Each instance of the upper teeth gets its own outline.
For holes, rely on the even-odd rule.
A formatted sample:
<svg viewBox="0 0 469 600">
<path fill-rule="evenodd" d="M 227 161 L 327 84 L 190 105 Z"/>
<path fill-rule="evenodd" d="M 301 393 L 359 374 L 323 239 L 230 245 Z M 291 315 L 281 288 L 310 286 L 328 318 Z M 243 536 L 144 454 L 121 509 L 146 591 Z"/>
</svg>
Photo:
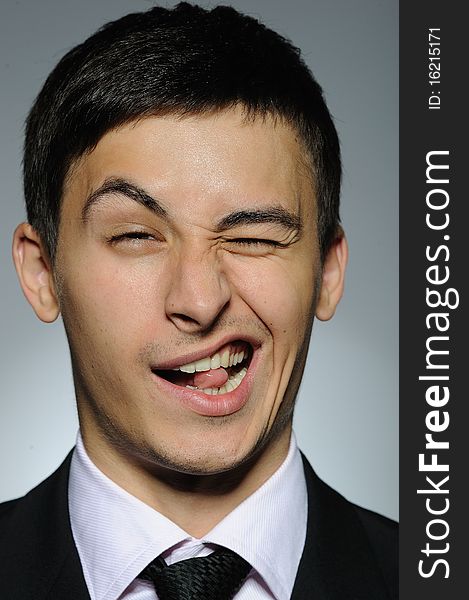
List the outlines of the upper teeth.
<svg viewBox="0 0 469 600">
<path fill-rule="evenodd" d="M 226 349 L 221 353 L 217 353 L 211 356 L 189 363 L 180 366 L 172 370 L 178 370 L 187 373 L 191 373 L 205 371 L 222 367 L 226 368 L 241 363 L 247 355 L 247 351 L 237 349 Z"/>
</svg>

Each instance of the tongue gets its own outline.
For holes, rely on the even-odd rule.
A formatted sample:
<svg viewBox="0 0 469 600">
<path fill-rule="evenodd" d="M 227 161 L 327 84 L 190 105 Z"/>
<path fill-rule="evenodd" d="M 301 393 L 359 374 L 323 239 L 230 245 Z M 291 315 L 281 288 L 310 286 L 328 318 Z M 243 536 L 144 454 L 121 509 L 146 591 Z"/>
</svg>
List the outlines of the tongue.
<svg viewBox="0 0 469 600">
<path fill-rule="evenodd" d="M 222 387 L 228 379 L 228 373 L 224 368 L 220 367 L 220 368 L 207 371 L 199 372 L 195 373 L 193 382 L 194 381 L 193 385 L 201 389 Z"/>
</svg>

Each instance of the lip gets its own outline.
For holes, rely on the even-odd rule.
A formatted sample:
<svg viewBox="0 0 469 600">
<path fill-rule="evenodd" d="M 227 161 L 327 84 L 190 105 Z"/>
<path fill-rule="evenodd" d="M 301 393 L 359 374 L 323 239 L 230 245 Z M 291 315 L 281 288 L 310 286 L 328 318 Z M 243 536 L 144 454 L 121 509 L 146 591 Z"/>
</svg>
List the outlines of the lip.
<svg viewBox="0 0 469 600">
<path fill-rule="evenodd" d="M 220 349 L 229 343 L 239 341 L 248 343 L 252 347 L 253 355 L 260 346 L 260 342 L 252 337 L 244 335 L 229 335 L 208 347 L 161 363 L 151 365 L 151 370 L 170 370 L 178 367 L 213 355 Z"/>
<path fill-rule="evenodd" d="M 240 385 L 236 389 L 224 394 L 210 395 L 204 393 L 198 390 L 194 390 L 176 385 L 152 372 L 152 376 L 153 380 L 166 398 L 173 399 L 186 408 L 202 416 L 211 417 L 221 417 L 230 415 L 239 411 L 245 406 L 249 399 L 254 379 L 260 356 L 258 344 L 256 349 L 253 345 L 253 351 L 248 370 Z M 228 341 L 240 340 L 247 341 L 245 338 L 235 337 Z M 188 356 L 196 356 L 200 358 L 208 355 L 200 353 Z M 214 352 L 221 346 L 219 343 L 215 348 Z M 174 363 L 176 366 L 182 363 Z M 222 345 L 228 343 L 226 340 Z"/>
</svg>

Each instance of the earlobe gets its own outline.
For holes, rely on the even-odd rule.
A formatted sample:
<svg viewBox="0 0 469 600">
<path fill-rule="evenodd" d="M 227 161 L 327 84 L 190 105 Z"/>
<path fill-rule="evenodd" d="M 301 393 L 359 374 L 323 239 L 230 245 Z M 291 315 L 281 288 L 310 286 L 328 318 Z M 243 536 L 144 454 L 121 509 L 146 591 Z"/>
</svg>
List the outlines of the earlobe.
<svg viewBox="0 0 469 600">
<path fill-rule="evenodd" d="M 321 288 L 318 301 L 316 308 L 316 315 L 319 320 L 326 321 L 332 318 L 343 293 L 344 287 L 345 272 L 348 259 L 348 245 L 342 229 L 340 229 L 338 234 L 331 246 L 324 260 Z"/>
<path fill-rule="evenodd" d="M 23 292 L 39 319 L 45 322 L 53 322 L 58 316 L 60 312 L 54 285 L 54 279 L 49 259 L 46 254 L 39 236 L 32 226 L 27 223 L 22 223 L 16 228 L 13 238 L 13 245 L 12 249 L 14 263 Z"/>
</svg>

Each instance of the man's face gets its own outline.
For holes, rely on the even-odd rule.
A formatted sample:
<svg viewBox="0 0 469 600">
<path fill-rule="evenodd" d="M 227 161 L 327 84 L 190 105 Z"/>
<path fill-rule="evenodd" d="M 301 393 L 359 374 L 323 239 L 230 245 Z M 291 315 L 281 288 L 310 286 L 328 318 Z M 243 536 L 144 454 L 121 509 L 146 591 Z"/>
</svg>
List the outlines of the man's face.
<svg viewBox="0 0 469 600">
<path fill-rule="evenodd" d="M 93 151 L 80 159 L 72 169 L 65 187 L 56 266 L 60 303 L 71 349 L 80 416 L 85 442 L 106 447 L 106 451 L 124 453 L 185 472 L 221 472 L 241 463 L 249 455 L 279 439 L 278 433 L 288 431 L 295 395 L 306 356 L 320 266 L 316 229 L 315 196 L 300 144 L 291 128 L 268 118 L 245 123 L 239 109 L 213 115 L 179 118 L 173 116 L 146 118 L 105 134 Z"/>
</svg>

